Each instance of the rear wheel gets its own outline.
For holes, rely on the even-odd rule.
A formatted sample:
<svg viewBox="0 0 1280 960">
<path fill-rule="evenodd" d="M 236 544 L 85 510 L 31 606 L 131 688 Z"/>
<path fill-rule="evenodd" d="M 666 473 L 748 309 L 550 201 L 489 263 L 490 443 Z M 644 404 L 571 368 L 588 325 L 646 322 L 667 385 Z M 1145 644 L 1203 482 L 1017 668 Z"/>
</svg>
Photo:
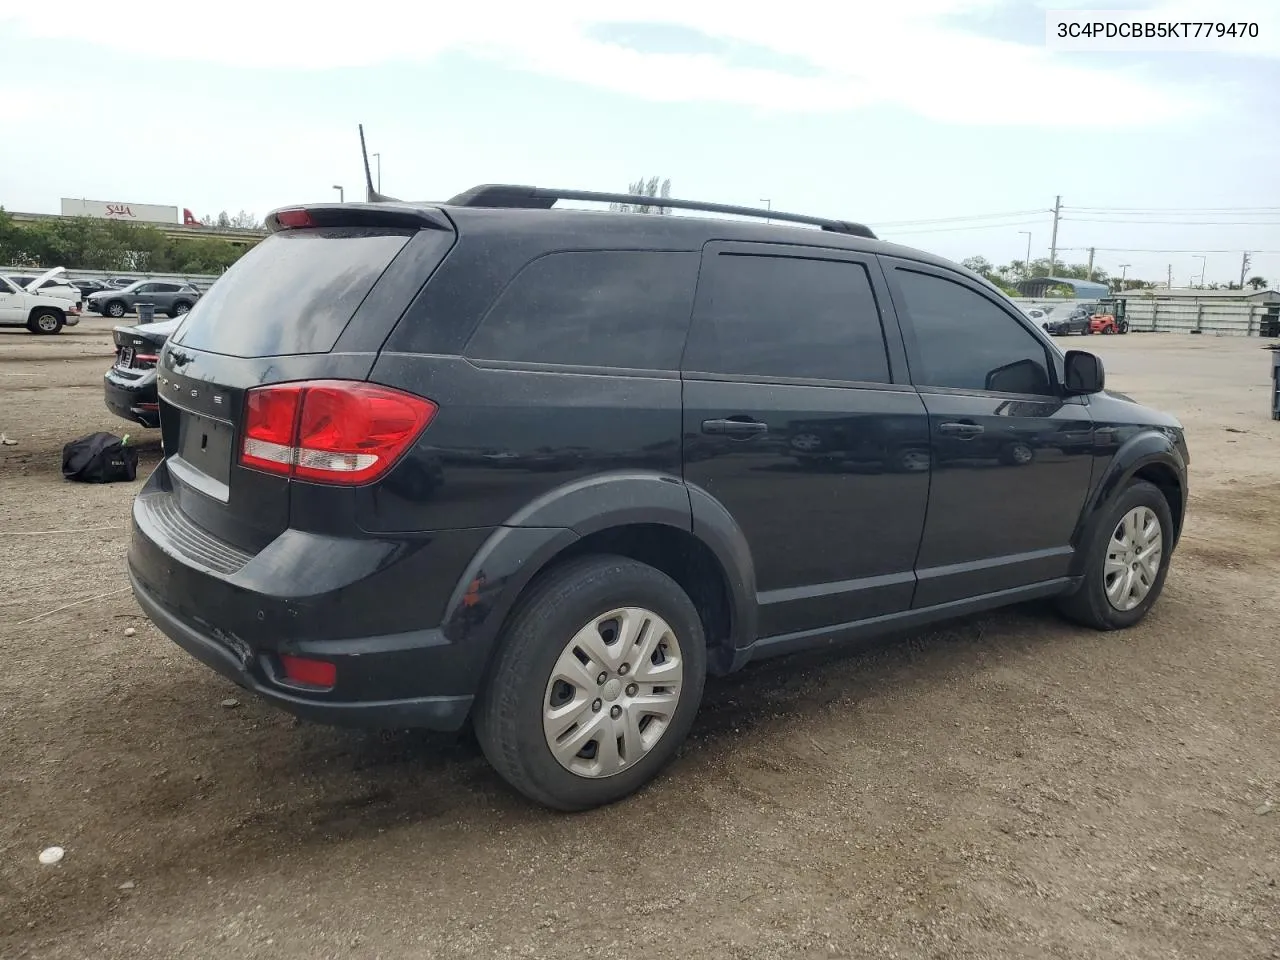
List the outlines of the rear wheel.
<svg viewBox="0 0 1280 960">
<path fill-rule="evenodd" d="M 27 325 L 29 330 L 34 334 L 50 335 L 59 333 L 64 325 L 64 317 L 58 311 L 51 309 L 38 309 L 32 313 Z"/>
<path fill-rule="evenodd" d="M 191 308 L 191 304 L 184 301 L 178 301 L 169 312 L 169 317 L 174 318 L 182 316 L 189 312 Z"/>
<path fill-rule="evenodd" d="M 1075 592 L 1060 601 L 1060 609 L 1068 618 L 1101 631 L 1127 628 L 1142 620 L 1163 590 L 1173 539 L 1173 522 L 1168 503 L 1159 489 L 1146 481 L 1134 481 L 1104 510 L 1099 513 L 1083 543 L 1085 571 L 1083 580 Z"/>
<path fill-rule="evenodd" d="M 696 609 L 678 584 L 659 570 L 620 556 L 594 556 L 571 562 L 547 574 L 521 602 L 504 631 L 494 671 L 477 705 L 474 728 L 486 757 L 505 780 L 530 799 L 558 810 L 582 810 L 620 800 L 649 781 L 672 759 L 688 732 L 700 703 L 706 670 L 705 637 Z"/>
</svg>

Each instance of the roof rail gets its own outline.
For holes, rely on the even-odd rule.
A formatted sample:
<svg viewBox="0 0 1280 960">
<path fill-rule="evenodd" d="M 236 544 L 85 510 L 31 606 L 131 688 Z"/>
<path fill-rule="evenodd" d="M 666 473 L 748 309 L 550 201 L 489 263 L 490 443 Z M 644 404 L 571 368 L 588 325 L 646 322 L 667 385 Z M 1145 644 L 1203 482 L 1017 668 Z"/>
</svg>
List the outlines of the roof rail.
<svg viewBox="0 0 1280 960">
<path fill-rule="evenodd" d="M 446 203 L 455 206 L 498 208 L 548 209 L 561 200 L 603 202 L 689 210 L 766 219 L 817 226 L 826 231 L 876 239 L 872 229 L 859 223 L 763 209 L 659 197 L 574 190 L 561 190 L 509 184 L 487 184 L 474 187 L 459 194 Z"/>
</svg>

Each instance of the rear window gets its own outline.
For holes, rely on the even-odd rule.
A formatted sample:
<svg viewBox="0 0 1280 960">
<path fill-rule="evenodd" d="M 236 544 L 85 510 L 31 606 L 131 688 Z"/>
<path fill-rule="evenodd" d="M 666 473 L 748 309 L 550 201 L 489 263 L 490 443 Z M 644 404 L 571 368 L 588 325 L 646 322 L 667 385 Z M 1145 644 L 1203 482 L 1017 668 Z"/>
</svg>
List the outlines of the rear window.
<svg viewBox="0 0 1280 960">
<path fill-rule="evenodd" d="M 691 313 L 699 260 L 698 253 L 634 251 L 555 252 L 530 262 L 505 289 L 477 329 L 464 354 L 477 359 L 656 370 L 677 370 Z"/>
<path fill-rule="evenodd" d="M 412 232 L 351 228 L 292 231 L 272 234 L 239 259 L 197 302 L 175 341 L 193 349 L 234 356 L 253 357 L 323 353 L 331 350 L 364 298 L 393 259 L 407 243 Z"/>
</svg>

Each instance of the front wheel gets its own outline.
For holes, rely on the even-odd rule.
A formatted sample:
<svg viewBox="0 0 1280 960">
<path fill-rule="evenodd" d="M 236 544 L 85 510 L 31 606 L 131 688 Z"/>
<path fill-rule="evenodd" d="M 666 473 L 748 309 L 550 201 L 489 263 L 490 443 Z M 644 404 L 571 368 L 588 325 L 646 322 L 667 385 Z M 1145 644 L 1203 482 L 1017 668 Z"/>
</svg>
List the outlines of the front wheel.
<svg viewBox="0 0 1280 960">
<path fill-rule="evenodd" d="M 1084 556 L 1084 577 L 1076 591 L 1060 600 L 1060 608 L 1065 616 L 1079 623 L 1101 630 L 1121 629 L 1134 625 L 1144 618 L 1163 590 L 1175 531 L 1168 502 L 1158 487 L 1141 480 L 1133 482 L 1097 515 L 1081 546 Z"/>
<path fill-rule="evenodd" d="M 114 319 L 118 319 L 124 317 L 127 311 L 126 306 L 122 301 L 112 301 L 107 305 L 106 310 L 107 315 Z"/>
<path fill-rule="evenodd" d="M 493 673 L 477 704 L 474 727 L 487 759 L 509 784 L 535 802 L 564 811 L 582 810 L 618 801 L 650 781 L 674 756 L 689 731 L 701 699 L 706 670 L 705 636 L 694 604 L 676 582 L 653 567 L 619 556 L 594 556 L 572 561 L 544 576 L 521 602 L 500 639 L 501 646 Z"/>
<path fill-rule="evenodd" d="M 49 309 L 41 309 L 32 314 L 27 325 L 29 330 L 33 333 L 43 335 L 50 335 L 59 333 L 63 328 L 65 322 L 63 316 L 55 310 Z"/>
</svg>

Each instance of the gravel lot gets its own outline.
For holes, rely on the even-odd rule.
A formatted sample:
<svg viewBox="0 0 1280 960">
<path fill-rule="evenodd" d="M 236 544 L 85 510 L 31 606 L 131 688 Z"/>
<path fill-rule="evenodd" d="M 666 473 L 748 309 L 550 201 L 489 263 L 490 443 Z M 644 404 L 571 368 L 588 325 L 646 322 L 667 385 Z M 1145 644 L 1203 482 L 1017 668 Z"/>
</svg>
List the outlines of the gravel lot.
<svg viewBox="0 0 1280 960">
<path fill-rule="evenodd" d="M 665 778 L 627 803 L 574 817 L 534 809 L 505 788 L 465 738 L 360 735 L 301 724 L 260 704 L 185 655 L 143 620 L 124 583 L 130 485 L 91 487 L 64 483 L 58 470 L 62 443 L 96 429 L 146 436 L 144 470 L 159 457 L 153 437 L 108 415 L 100 397 L 111 323 L 90 318 L 56 338 L 0 330 L 0 429 L 20 442 L 0 451 L 0 957 L 80 958 L 569 957 L 1280 958 L 1280 706 L 1276 625 L 1280 620 L 1280 423 L 1269 420 L 1270 365 L 1257 340 L 1141 335 L 1071 341 L 1104 354 L 1113 386 L 1184 418 L 1193 454 L 1193 505 L 1163 599 L 1141 628 L 1109 636 L 1066 626 L 1041 607 L 1022 608 L 843 654 L 775 660 L 713 684 L 690 745 Z M 40 866 L 36 856 L 51 843 L 67 849 L 59 866 Z"/>
</svg>

